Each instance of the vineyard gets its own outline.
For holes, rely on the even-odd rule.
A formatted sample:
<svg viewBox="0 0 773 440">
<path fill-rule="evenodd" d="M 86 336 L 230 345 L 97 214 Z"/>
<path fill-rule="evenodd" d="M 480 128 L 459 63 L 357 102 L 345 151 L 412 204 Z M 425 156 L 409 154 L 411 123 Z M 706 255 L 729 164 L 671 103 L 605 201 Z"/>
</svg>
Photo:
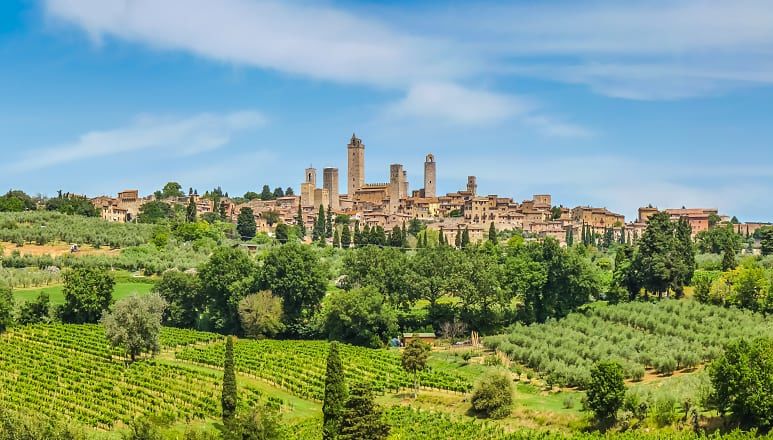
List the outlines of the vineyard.
<svg viewBox="0 0 773 440">
<path fill-rule="evenodd" d="M 773 320 L 748 311 L 701 304 L 695 301 L 666 300 L 655 303 L 634 302 L 615 305 L 600 305 L 572 314 L 561 320 L 527 326 L 516 324 L 509 334 L 486 338 L 485 342 L 488 347 L 504 352 L 511 358 L 541 373 L 549 383 L 565 386 L 584 386 L 587 382 L 592 364 L 598 360 L 613 359 L 622 365 L 627 378 L 640 380 L 648 367 L 660 374 L 667 375 L 677 370 L 693 368 L 720 355 L 724 344 L 733 339 L 742 337 L 773 336 Z"/>
<path fill-rule="evenodd" d="M 95 247 L 105 246 L 116 248 L 134 246 L 148 242 L 152 236 L 153 225 L 107 222 L 102 219 L 63 214 L 55 212 L 24 212 L 22 213 L 0 213 L 0 240 L 17 244 L 34 243 L 40 245 L 57 242 L 89 244 Z"/>
<path fill-rule="evenodd" d="M 107 343 L 102 328 L 98 326 L 50 325 L 35 325 L 12 330 L 0 336 L 0 397 L 7 408 L 21 412 L 32 412 L 51 417 L 65 417 L 93 427 L 108 428 L 120 422 L 127 423 L 137 415 L 146 414 L 164 415 L 172 419 L 215 417 L 219 416 L 221 373 L 153 360 L 139 361 L 127 366 L 119 359 L 112 357 L 116 354 Z M 165 328 L 161 338 L 162 345 L 168 348 L 212 340 L 220 336 L 195 331 Z M 269 400 L 257 389 L 243 384 L 241 388 L 242 404 L 249 405 L 266 400 L 276 405 L 276 399 Z"/>
<path fill-rule="evenodd" d="M 326 363 L 329 343 L 322 341 L 239 340 L 234 347 L 234 354 L 236 369 L 243 373 L 263 379 L 300 397 L 320 401 L 323 397 Z M 369 381 L 376 392 L 383 392 L 410 386 L 411 378 L 402 370 L 398 353 L 385 350 L 376 350 L 342 344 L 340 348 L 341 357 L 346 369 L 347 378 L 351 381 Z M 205 346 L 185 347 L 176 352 L 176 358 L 200 364 L 217 366 L 223 364 L 224 350 L 224 343 L 215 343 Z M 472 387 L 468 382 L 455 374 L 434 370 L 430 368 L 420 375 L 420 384 L 425 387 L 461 392 L 466 392 Z"/>
</svg>

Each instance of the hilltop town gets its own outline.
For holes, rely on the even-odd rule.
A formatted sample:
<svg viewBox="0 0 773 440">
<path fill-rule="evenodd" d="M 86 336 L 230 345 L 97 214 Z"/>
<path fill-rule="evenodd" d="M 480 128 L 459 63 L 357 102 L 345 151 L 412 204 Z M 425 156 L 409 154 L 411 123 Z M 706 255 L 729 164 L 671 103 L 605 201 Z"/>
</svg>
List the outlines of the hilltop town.
<svg viewBox="0 0 773 440">
<path fill-rule="evenodd" d="M 306 228 L 312 228 L 320 206 L 336 215 L 344 215 L 366 227 L 380 227 L 387 231 L 416 219 L 426 224 L 427 228 L 444 234 L 447 243 L 466 230 L 472 243 L 482 241 L 492 226 L 498 231 L 519 230 L 534 238 L 552 237 L 563 245 L 570 244 L 587 235 L 617 242 L 632 242 L 642 235 L 649 217 L 660 210 L 650 205 L 639 208 L 637 218 L 626 222 L 625 216 L 603 207 L 579 206 L 572 208 L 554 204 L 551 194 L 536 194 L 531 199 L 518 202 L 511 197 L 478 193 L 476 175 L 468 176 L 464 189 L 444 194 L 437 194 L 438 163 L 433 152 L 425 156 L 422 188 L 411 189 L 403 164 L 391 164 L 389 168 L 389 182 L 367 183 L 366 178 L 366 145 L 353 133 L 347 145 L 346 194 L 339 193 L 339 168 L 327 167 L 322 170 L 322 185 L 318 187 L 317 168 L 305 168 L 299 193 L 278 194 L 267 200 L 256 198 L 249 200 L 224 196 L 212 197 L 190 189 L 188 194 L 162 198 L 165 202 L 185 206 L 193 202 L 199 215 L 216 212 L 233 222 L 244 207 L 252 209 L 259 232 L 272 233 L 277 224 L 296 225 L 302 220 Z M 137 189 L 119 192 L 116 197 L 100 196 L 89 199 L 105 220 L 113 222 L 130 222 L 138 218 L 142 205 L 160 198 L 158 193 L 142 197 Z M 768 223 L 741 223 L 715 208 L 663 208 L 674 219 L 687 218 L 694 236 L 716 223 L 730 223 L 738 234 L 749 236 Z"/>
</svg>

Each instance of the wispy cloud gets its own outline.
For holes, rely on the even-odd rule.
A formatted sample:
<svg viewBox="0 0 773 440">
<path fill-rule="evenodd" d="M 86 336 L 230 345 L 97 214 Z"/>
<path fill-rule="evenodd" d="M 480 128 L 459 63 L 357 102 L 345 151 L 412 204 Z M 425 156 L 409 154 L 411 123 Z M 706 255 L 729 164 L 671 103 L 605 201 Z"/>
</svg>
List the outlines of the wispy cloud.
<svg viewBox="0 0 773 440">
<path fill-rule="evenodd" d="M 184 118 L 174 118 L 143 115 L 136 118 L 129 126 L 108 130 L 87 132 L 73 142 L 51 147 L 33 150 L 4 166 L 6 173 L 19 173 L 47 168 L 66 163 L 84 161 L 131 152 L 163 151 L 176 156 L 192 155 L 219 148 L 227 144 L 234 133 L 258 127 L 265 123 L 265 117 L 260 113 L 253 111 L 243 111 L 224 114 L 214 114 L 206 113 Z"/>
<path fill-rule="evenodd" d="M 396 103 L 387 104 L 386 112 L 392 115 L 421 116 L 461 124 L 491 123 L 521 116 L 524 98 L 480 87 L 482 76 L 489 68 L 489 61 L 480 57 L 477 50 L 466 50 L 449 36 L 431 36 L 395 26 L 378 19 L 329 6 L 320 6 L 304 3 L 238 0 L 168 0 L 161 2 L 154 0 L 45 0 L 48 16 L 81 27 L 98 43 L 108 36 L 139 43 L 153 48 L 183 51 L 220 62 L 251 66 L 314 79 L 405 91 L 405 97 Z"/>
</svg>

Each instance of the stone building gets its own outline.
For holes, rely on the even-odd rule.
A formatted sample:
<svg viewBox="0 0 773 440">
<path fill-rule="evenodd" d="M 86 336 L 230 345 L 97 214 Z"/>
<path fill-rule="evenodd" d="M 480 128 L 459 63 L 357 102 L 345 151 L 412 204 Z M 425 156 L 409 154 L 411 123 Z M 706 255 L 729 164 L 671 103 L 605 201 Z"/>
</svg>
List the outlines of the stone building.
<svg viewBox="0 0 773 440">
<path fill-rule="evenodd" d="M 357 138 L 353 133 L 351 139 L 347 147 L 348 164 L 347 173 L 347 194 L 351 197 L 359 189 L 365 185 L 365 146 L 362 142 L 362 140 Z"/>
</svg>

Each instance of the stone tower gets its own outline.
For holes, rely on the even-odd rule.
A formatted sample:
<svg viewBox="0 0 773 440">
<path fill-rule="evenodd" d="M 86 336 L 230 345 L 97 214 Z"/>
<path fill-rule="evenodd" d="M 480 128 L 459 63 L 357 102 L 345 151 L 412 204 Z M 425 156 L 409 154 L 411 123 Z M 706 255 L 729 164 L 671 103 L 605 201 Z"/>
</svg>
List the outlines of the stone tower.
<svg viewBox="0 0 773 440">
<path fill-rule="evenodd" d="M 364 155 L 365 145 L 363 144 L 361 139 L 356 138 L 355 134 L 353 134 L 347 148 L 348 161 L 347 178 L 347 191 L 350 198 L 352 197 L 357 190 L 364 186 L 365 180 L 365 162 Z"/>
<path fill-rule="evenodd" d="M 436 163 L 433 154 L 428 154 L 425 159 L 424 170 L 424 197 L 432 198 L 436 197 Z"/>
<path fill-rule="evenodd" d="M 477 192 L 477 188 L 476 177 L 474 176 L 468 176 L 467 185 L 467 192 L 471 193 L 471 195 L 475 196 Z"/>
<path fill-rule="evenodd" d="M 401 198 L 404 198 L 408 196 L 409 192 L 409 184 L 407 176 L 407 171 L 403 170 L 402 172 L 401 187 Z"/>
<path fill-rule="evenodd" d="M 301 185 L 301 205 L 306 207 L 315 205 L 316 174 L 316 168 L 310 167 L 305 170 L 304 182 Z"/>
<path fill-rule="evenodd" d="M 323 169 L 323 189 L 327 190 L 328 194 L 328 207 L 334 210 L 339 210 L 339 193 L 338 170 L 337 168 L 332 168 L 328 167 Z"/>
<path fill-rule="evenodd" d="M 402 192 L 404 188 L 403 181 L 403 166 L 400 164 L 390 164 L 390 180 L 388 189 L 389 203 L 389 208 L 390 212 L 396 212 L 399 205 L 399 202 L 403 195 Z"/>
</svg>

